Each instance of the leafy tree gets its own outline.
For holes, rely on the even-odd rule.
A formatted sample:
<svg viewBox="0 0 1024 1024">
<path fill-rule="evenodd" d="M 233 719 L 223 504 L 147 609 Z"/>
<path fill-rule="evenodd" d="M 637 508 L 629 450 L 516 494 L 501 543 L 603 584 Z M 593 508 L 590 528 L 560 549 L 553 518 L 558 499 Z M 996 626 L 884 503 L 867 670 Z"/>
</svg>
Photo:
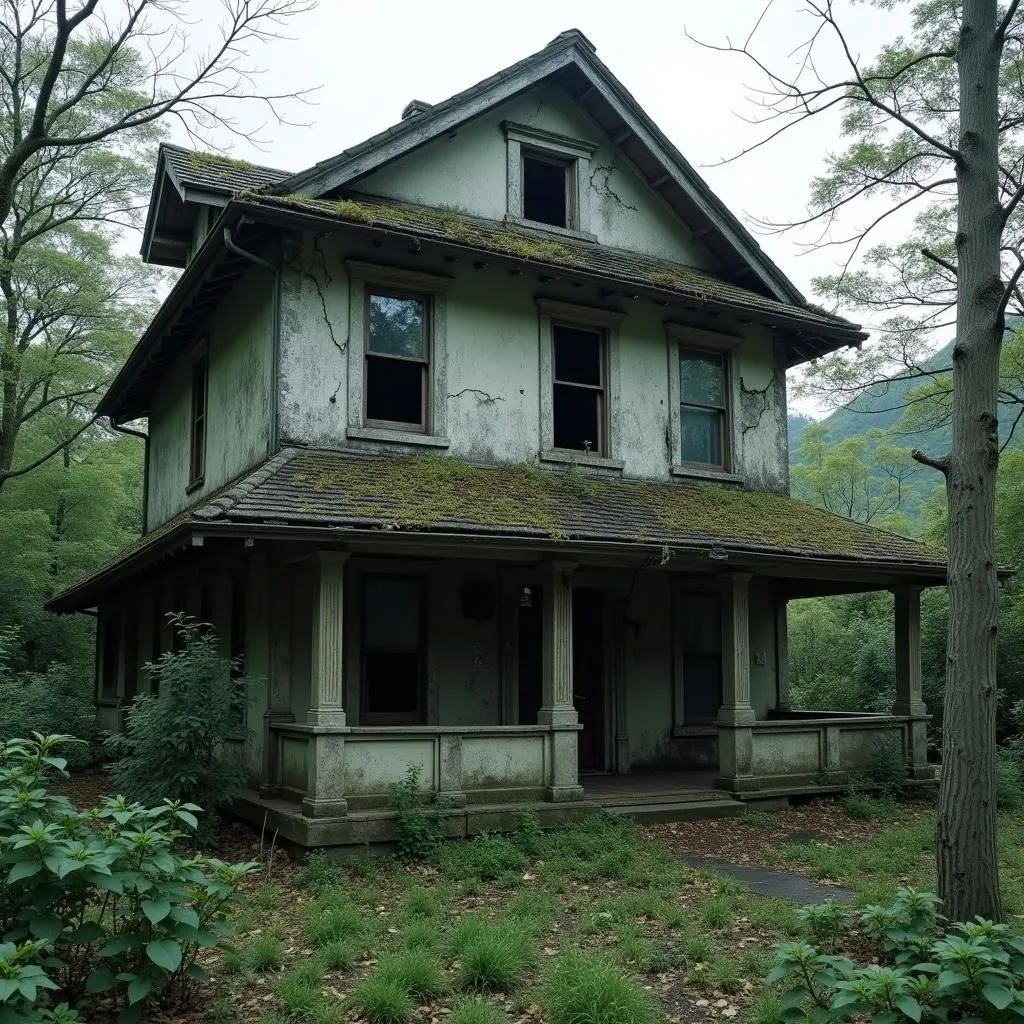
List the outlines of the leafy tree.
<svg viewBox="0 0 1024 1024">
<path fill-rule="evenodd" d="M 814 24 L 792 74 L 772 72 L 753 52 L 756 29 L 742 45 L 720 48 L 750 57 L 768 79 L 759 100 L 776 121 L 769 138 L 830 109 L 842 112 L 840 129 L 845 145 L 826 157 L 826 172 L 814 181 L 806 224 L 819 225 L 830 241 L 847 242 L 844 272 L 820 283 L 823 290 L 861 307 L 892 311 L 883 344 L 863 362 L 827 361 L 836 385 L 847 388 L 908 353 L 932 329 L 955 322 L 951 450 L 938 456 L 915 450 L 913 457 L 943 474 L 947 489 L 950 610 L 937 854 L 939 885 L 946 913 L 955 920 L 1002 916 L 996 852 L 995 754 L 998 588 L 995 545 L 995 504 L 998 439 L 1000 353 L 1007 309 L 1024 310 L 1019 282 L 1024 271 L 1024 74 L 1024 34 L 1018 0 L 1000 7 L 996 0 L 872 0 L 876 8 L 909 12 L 909 32 L 895 35 L 872 60 L 859 60 L 831 0 L 810 0 L 803 6 Z M 908 207 L 916 209 L 915 237 L 899 245 L 884 243 L 867 252 L 861 268 L 850 269 L 874 230 Z M 871 220 L 842 239 L 835 227 L 841 214 L 863 200 Z"/>
<path fill-rule="evenodd" d="M 208 5 L 177 0 L 125 0 L 117 14 L 100 9 L 99 0 L 5 0 L 0 18 L 0 490 L 13 477 L 33 471 L 92 425 L 94 399 L 125 357 L 146 313 L 137 302 L 152 282 L 135 261 L 114 258 L 112 245 L 120 229 L 138 223 L 150 179 L 151 150 L 167 120 L 173 118 L 196 138 L 217 129 L 244 134 L 224 107 L 230 101 L 256 101 L 275 115 L 281 96 L 259 92 L 248 60 L 257 43 L 277 36 L 284 21 L 312 7 L 312 0 L 220 0 L 221 36 L 207 52 L 195 52 L 188 35 L 189 13 L 209 15 Z M 60 427 L 50 444 L 29 458 L 15 460 L 21 428 L 42 414 Z"/>
</svg>

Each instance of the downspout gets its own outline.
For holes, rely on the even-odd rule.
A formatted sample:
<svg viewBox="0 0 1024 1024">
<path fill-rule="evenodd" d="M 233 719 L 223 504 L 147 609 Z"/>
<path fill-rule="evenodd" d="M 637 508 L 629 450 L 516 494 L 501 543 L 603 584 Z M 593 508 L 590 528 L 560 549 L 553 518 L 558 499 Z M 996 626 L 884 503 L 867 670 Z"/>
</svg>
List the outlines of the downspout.
<svg viewBox="0 0 1024 1024">
<path fill-rule="evenodd" d="M 148 534 L 148 513 L 149 479 L 150 468 L 149 463 L 149 434 L 144 432 L 120 425 L 111 416 L 110 423 L 112 428 L 121 434 L 142 438 L 144 450 L 144 472 L 142 502 L 142 535 Z"/>
<path fill-rule="evenodd" d="M 226 226 L 223 230 L 223 239 L 225 247 L 228 251 L 252 263 L 269 271 L 274 277 L 274 286 L 272 292 L 272 375 L 270 400 L 271 404 L 270 412 L 271 426 L 268 456 L 274 455 L 279 450 L 279 399 L 281 338 L 280 329 L 280 312 L 281 272 L 279 267 L 240 247 L 233 240 L 231 228 Z"/>
</svg>

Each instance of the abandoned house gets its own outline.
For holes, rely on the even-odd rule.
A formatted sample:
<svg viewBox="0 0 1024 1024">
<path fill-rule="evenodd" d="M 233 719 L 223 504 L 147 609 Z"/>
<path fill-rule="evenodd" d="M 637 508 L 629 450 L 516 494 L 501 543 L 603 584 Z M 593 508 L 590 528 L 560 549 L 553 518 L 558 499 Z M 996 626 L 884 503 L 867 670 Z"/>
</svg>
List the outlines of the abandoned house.
<svg viewBox="0 0 1024 1024">
<path fill-rule="evenodd" d="M 160 150 L 142 255 L 183 272 L 99 406 L 115 424 L 147 420 L 144 535 L 128 552 L 52 600 L 51 609 L 98 613 L 97 699 L 102 725 L 116 730 L 132 697 L 149 689 L 145 664 L 173 645 L 167 615 L 182 610 L 214 625 L 223 646 L 258 681 L 236 744 L 252 782 L 237 809 L 301 845 L 347 844 L 389 839 L 388 787 L 416 765 L 425 798 L 445 799 L 452 834 L 499 828 L 524 803 L 551 821 L 593 805 L 660 814 L 718 814 L 836 787 L 869 762 L 878 736 L 898 736 L 915 779 L 929 778 L 920 672 L 920 591 L 946 580 L 943 552 L 792 500 L 788 492 L 786 370 L 865 338 L 858 326 L 808 304 L 602 62 L 580 31 L 568 30 L 537 53 L 441 103 L 410 102 L 393 128 L 294 174 L 164 145 Z M 896 702 L 886 715 L 792 710 L 787 683 L 787 601 L 870 589 L 894 592 Z"/>
</svg>

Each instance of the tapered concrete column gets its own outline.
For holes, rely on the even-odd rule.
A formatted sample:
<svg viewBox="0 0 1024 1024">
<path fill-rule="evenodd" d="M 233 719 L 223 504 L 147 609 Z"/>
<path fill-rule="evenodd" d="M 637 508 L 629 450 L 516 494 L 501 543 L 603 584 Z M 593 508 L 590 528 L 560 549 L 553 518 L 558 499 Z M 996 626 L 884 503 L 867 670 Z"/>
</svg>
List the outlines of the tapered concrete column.
<svg viewBox="0 0 1024 1024">
<path fill-rule="evenodd" d="M 893 707 L 893 715 L 908 716 L 911 720 L 907 725 L 907 752 L 912 777 L 921 779 L 933 777 L 934 772 L 927 762 L 927 708 L 922 699 L 920 586 L 906 586 L 894 588 L 896 697 Z"/>
<path fill-rule="evenodd" d="M 543 576 L 543 700 L 538 715 L 538 724 L 551 726 L 548 754 L 549 773 L 545 799 L 561 802 L 581 800 L 584 795 L 578 779 L 578 716 L 573 702 L 572 613 L 572 595 L 571 574 L 576 564 L 555 562 L 545 566 Z"/>
<path fill-rule="evenodd" d="M 718 713 L 719 769 L 718 783 L 725 789 L 746 790 L 757 788 L 753 775 L 753 731 L 756 715 L 750 703 L 749 600 L 750 573 L 729 573 L 724 580 L 722 607 L 722 703 Z"/>
<path fill-rule="evenodd" d="M 320 552 L 315 556 L 313 578 L 312 652 L 311 663 L 311 705 L 307 715 L 308 724 L 342 728 L 346 727 L 346 715 L 343 707 L 344 699 L 343 615 L 344 607 L 344 568 L 348 552 Z"/>
</svg>

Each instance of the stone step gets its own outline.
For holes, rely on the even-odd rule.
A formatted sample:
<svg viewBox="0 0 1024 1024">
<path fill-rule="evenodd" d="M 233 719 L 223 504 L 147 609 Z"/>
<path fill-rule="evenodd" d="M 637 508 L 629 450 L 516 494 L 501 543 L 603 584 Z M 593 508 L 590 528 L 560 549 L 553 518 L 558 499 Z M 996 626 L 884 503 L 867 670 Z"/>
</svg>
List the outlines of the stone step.
<svg viewBox="0 0 1024 1024">
<path fill-rule="evenodd" d="M 603 809 L 611 813 L 620 814 L 637 822 L 650 823 L 705 819 L 741 816 L 746 811 L 742 802 L 729 798 L 707 799 L 699 798 L 691 800 L 668 800 L 657 803 L 641 803 L 603 804 Z"/>
</svg>

